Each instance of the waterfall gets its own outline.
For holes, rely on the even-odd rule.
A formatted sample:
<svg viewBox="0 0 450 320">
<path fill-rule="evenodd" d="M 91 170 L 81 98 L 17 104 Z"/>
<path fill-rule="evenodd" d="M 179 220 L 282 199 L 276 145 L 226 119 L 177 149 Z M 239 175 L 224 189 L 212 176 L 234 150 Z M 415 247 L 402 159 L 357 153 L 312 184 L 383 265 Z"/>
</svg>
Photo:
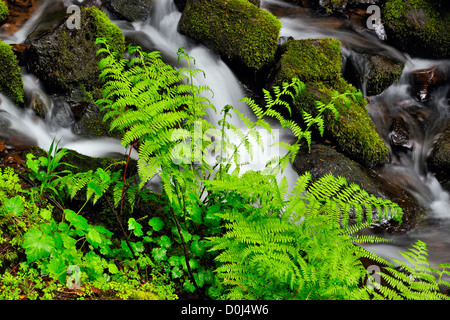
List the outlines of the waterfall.
<svg viewBox="0 0 450 320">
<path fill-rule="evenodd" d="M 196 62 L 195 67 L 204 71 L 205 77 L 201 75 L 194 80 L 195 84 L 201 86 L 206 85 L 211 89 L 213 94 L 206 92 L 206 96 L 217 109 L 217 113 L 210 111 L 208 120 L 216 126 L 221 117 L 220 111 L 227 104 L 231 105 L 239 110 L 252 120 L 256 119 L 248 106 L 239 100 L 246 96 L 243 87 L 231 69 L 218 56 L 202 45 L 197 44 L 177 31 L 178 21 L 182 17 L 172 0 L 154 0 L 151 17 L 146 21 L 132 23 L 132 28 L 125 25 L 122 29 L 126 37 L 131 38 L 144 48 L 150 48 L 160 51 L 165 61 L 170 62 L 176 67 L 178 48 L 183 47 L 190 56 L 194 57 Z M 270 121 L 275 135 L 274 139 L 263 130 L 260 131 L 264 144 L 264 152 L 256 147 L 252 160 L 245 150 L 241 150 L 243 166 L 241 168 L 242 173 L 248 170 L 262 170 L 269 159 L 277 155 L 283 156 L 287 152 L 276 147 L 269 147 L 274 143 L 278 141 L 290 142 L 293 136 L 288 130 L 283 130 L 275 121 Z M 292 188 L 298 176 L 290 165 L 277 178 L 287 177 L 288 185 Z M 244 130 L 246 129 L 236 114 L 231 119 L 232 124 Z"/>
</svg>

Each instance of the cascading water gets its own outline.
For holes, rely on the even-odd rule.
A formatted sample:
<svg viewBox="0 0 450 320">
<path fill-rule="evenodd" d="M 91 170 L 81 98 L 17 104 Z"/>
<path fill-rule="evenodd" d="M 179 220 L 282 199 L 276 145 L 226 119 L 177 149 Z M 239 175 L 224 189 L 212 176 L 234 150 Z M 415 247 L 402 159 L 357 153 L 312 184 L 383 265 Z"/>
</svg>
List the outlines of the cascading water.
<svg viewBox="0 0 450 320">
<path fill-rule="evenodd" d="M 413 194 L 427 210 L 427 214 L 415 228 L 402 235 L 388 236 L 396 240 L 394 245 L 365 245 L 366 248 L 388 259 L 393 258 L 402 259 L 399 251 L 407 250 L 418 238 L 428 244 L 430 264 L 450 263 L 450 197 L 437 180 L 427 169 L 426 160 L 438 135 L 443 132 L 449 118 L 448 94 L 450 85 L 444 85 L 424 101 L 413 96 L 411 74 L 415 71 L 439 66 L 448 68 L 450 61 L 440 61 L 413 59 L 391 47 L 366 30 L 354 30 L 355 26 L 350 26 L 344 22 L 336 22 L 335 18 L 324 19 L 315 17 L 304 10 L 296 14 L 295 6 L 276 0 L 262 0 L 261 5 L 271 12 L 275 5 L 274 14 L 281 12 L 280 20 L 283 26 L 280 35 L 297 39 L 333 37 L 341 41 L 344 45 L 342 49 L 345 64 L 346 59 L 353 58 L 361 78 L 359 82 L 360 88 L 365 95 L 366 89 L 368 66 L 350 47 L 363 47 L 381 52 L 393 58 L 406 63 L 401 79 L 378 96 L 371 99 L 368 109 L 378 131 L 390 149 L 392 158 L 391 162 L 383 168 L 381 173 L 386 179 Z M 391 131 L 392 124 L 389 119 L 398 115 L 405 124 L 409 133 L 408 142 L 400 152 L 391 145 L 395 137 Z M 425 119 L 417 119 L 417 113 L 427 115 Z"/>
<path fill-rule="evenodd" d="M 204 71 L 205 77 L 199 76 L 194 80 L 196 85 L 207 85 L 212 91 L 213 95 L 206 93 L 207 97 L 217 109 L 217 113 L 210 111 L 209 116 L 209 121 L 216 126 L 221 117 L 221 108 L 228 104 L 238 109 L 251 119 L 256 119 L 248 106 L 240 101 L 245 95 L 244 89 L 228 66 L 216 55 L 204 46 L 196 44 L 188 38 L 180 34 L 177 30 L 178 22 L 181 16 L 172 0 L 154 0 L 151 18 L 147 21 L 133 23 L 132 27 L 118 23 L 127 37 L 131 38 L 144 48 L 150 48 L 160 51 L 165 61 L 175 66 L 177 65 L 177 54 L 178 48 L 183 47 L 190 56 L 194 57 L 196 62 L 195 67 Z M 264 144 L 264 152 L 256 148 L 252 158 L 242 149 L 242 162 L 241 173 L 250 170 L 262 170 L 269 159 L 277 155 L 283 156 L 286 151 L 270 145 L 278 141 L 288 141 L 294 137 L 287 131 L 281 129 L 276 123 L 272 123 L 275 134 L 275 139 L 261 130 Z M 288 181 L 288 185 L 292 187 L 298 175 L 289 165 L 285 170 L 284 175 Z M 245 131 L 246 129 L 235 114 L 230 121 Z"/>
</svg>

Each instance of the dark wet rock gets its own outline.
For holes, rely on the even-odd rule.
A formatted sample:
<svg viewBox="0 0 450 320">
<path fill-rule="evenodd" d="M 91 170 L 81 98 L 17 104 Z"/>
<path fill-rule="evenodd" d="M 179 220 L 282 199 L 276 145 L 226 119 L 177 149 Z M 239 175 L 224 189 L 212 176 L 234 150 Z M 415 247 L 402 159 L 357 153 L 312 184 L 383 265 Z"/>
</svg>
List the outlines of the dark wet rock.
<svg viewBox="0 0 450 320">
<path fill-rule="evenodd" d="M 178 10 L 181 12 L 183 11 L 186 5 L 186 1 L 188 0 L 174 0 L 174 2 Z"/>
<path fill-rule="evenodd" d="M 313 142 L 310 152 L 305 148 L 298 153 L 294 161 L 293 166 L 294 170 L 299 174 L 310 172 L 314 181 L 328 174 L 345 177 L 349 184 L 356 184 L 369 193 L 377 197 L 390 200 L 400 206 L 404 210 L 403 223 L 399 226 L 394 220 L 382 226 L 388 232 L 402 232 L 408 230 L 414 226 L 417 221 L 425 212 L 422 207 L 413 196 L 381 176 L 378 172 L 366 168 L 336 151 L 333 147 L 319 143 Z"/>
<path fill-rule="evenodd" d="M 105 6 L 115 14 L 119 18 L 134 22 L 135 21 L 143 21 L 149 18 L 152 7 L 151 0 L 105 0 Z"/>
<path fill-rule="evenodd" d="M 114 25 L 109 20 L 104 13 L 94 7 L 81 9 L 81 28 L 69 29 L 65 23 L 60 24 L 56 29 L 39 37 L 32 42 L 26 52 L 27 69 L 42 81 L 48 93 L 67 94 L 77 88 L 83 87 L 88 91 L 93 91 L 101 87 L 98 65 L 99 58 L 96 54 L 98 48 L 94 42 L 97 37 L 107 37 L 112 49 L 118 52 L 123 52 L 125 46 L 122 32 Z"/>
<path fill-rule="evenodd" d="M 411 88 L 413 96 L 416 96 L 419 101 L 428 101 L 432 92 L 439 87 L 446 84 L 450 83 L 450 64 L 441 63 L 441 64 L 425 69 L 415 70 L 411 72 L 410 76 L 412 84 Z"/>
<path fill-rule="evenodd" d="M 450 191 L 450 120 L 447 124 L 446 130 L 441 134 L 433 145 L 433 149 L 430 154 L 427 161 L 429 169 L 432 171 L 445 190 Z"/>
<path fill-rule="evenodd" d="M 53 101 L 53 105 L 51 117 L 51 122 L 62 128 L 71 128 L 75 121 L 74 113 L 71 110 L 70 106 L 65 100 L 60 97 L 55 97 L 51 100 Z"/>
<path fill-rule="evenodd" d="M 406 149 L 411 150 L 414 145 L 410 139 L 410 130 L 407 124 L 404 119 L 400 116 L 396 116 L 392 118 L 392 124 L 390 128 L 390 134 L 389 134 L 391 145 L 398 151 Z"/>
<path fill-rule="evenodd" d="M 110 121 L 103 122 L 103 120 L 105 113 L 101 111 L 97 105 L 93 103 L 88 103 L 84 105 L 77 105 L 84 110 L 82 110 L 80 119 L 74 124 L 73 128 L 73 132 L 78 135 L 83 137 L 90 138 L 103 137 L 107 136 L 120 138 L 120 135 L 118 131 L 110 131 Z"/>
<path fill-rule="evenodd" d="M 379 4 L 381 0 L 310 0 L 311 4 L 313 8 L 322 9 L 323 13 L 330 14 L 336 12 L 341 12 L 352 6 L 358 6 L 365 5 L 367 6 L 371 4 Z"/>
<path fill-rule="evenodd" d="M 390 86 L 398 81 L 402 75 L 405 63 L 397 57 L 393 57 L 388 54 L 376 52 L 378 50 L 367 48 L 352 48 L 347 52 L 345 68 L 343 74 L 344 78 L 357 87 L 361 89 L 363 93 L 367 96 L 379 95 Z"/>
</svg>

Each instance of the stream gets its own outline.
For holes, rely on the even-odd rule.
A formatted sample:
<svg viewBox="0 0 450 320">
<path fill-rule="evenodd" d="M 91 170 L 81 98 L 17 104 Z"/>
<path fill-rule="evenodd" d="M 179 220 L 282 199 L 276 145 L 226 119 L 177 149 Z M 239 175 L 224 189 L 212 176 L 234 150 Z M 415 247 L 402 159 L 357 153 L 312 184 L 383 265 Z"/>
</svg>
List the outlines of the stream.
<svg viewBox="0 0 450 320">
<path fill-rule="evenodd" d="M 446 89 L 435 93 L 427 103 L 419 103 L 420 108 L 431 110 L 433 115 L 426 126 L 414 130 L 410 138 L 415 147 L 404 153 L 395 153 L 391 150 L 392 161 L 381 170 L 380 174 L 398 181 L 399 188 L 404 188 L 412 193 L 427 209 L 427 214 L 415 228 L 401 235 L 384 236 L 394 238 L 395 243 L 391 245 L 381 244 L 364 246 L 368 249 L 386 258 L 400 258 L 399 251 L 405 250 L 418 239 L 427 243 L 429 254 L 429 261 L 433 264 L 450 263 L 450 205 L 449 194 L 443 190 L 438 181 L 427 171 L 425 160 L 435 139 L 449 118 L 447 94 L 449 89 L 448 84 Z M 145 22 L 114 21 L 122 30 L 126 37 L 147 50 L 159 50 L 164 60 L 175 66 L 177 61 L 176 51 L 183 46 L 187 53 L 196 59 L 195 67 L 204 70 L 206 78 L 196 77 L 197 85 L 208 85 L 215 94 L 208 99 L 216 106 L 219 114 L 209 113 L 209 120 L 214 124 L 219 120 L 221 108 L 227 104 L 233 105 L 251 118 L 252 114 L 247 106 L 239 101 L 246 95 L 245 89 L 227 65 L 206 47 L 199 45 L 177 32 L 177 27 L 181 14 L 176 8 L 172 0 L 153 0 L 152 16 Z M 277 16 L 282 24 L 281 37 L 291 37 L 298 39 L 332 37 L 352 46 L 375 48 L 406 63 L 401 80 L 373 99 L 369 105 L 369 112 L 380 134 L 389 146 L 388 131 L 381 115 L 376 108 L 377 103 L 383 103 L 390 113 L 407 112 L 399 109 L 402 104 L 413 99 L 408 89 L 410 79 L 408 75 L 413 71 L 440 64 L 450 63 L 449 61 L 435 61 L 412 58 L 388 45 L 380 39 L 384 37 L 382 29 L 377 34 L 334 17 L 317 17 L 312 11 L 278 0 L 261 0 L 261 7 Z M 63 125 L 57 123 L 53 114 L 54 102 L 39 85 L 38 79 L 22 70 L 26 95 L 39 96 L 48 109 L 48 116 L 44 119 L 35 116 L 30 109 L 21 110 L 5 97 L 0 94 L 0 121 L 9 123 L 9 127 L 31 143 L 48 150 L 53 138 L 61 141 L 59 146 L 72 149 L 89 156 L 104 156 L 116 153 L 126 154 L 126 150 L 120 144 L 119 140 L 111 138 L 87 139 L 74 135 L 69 124 Z M 56 1 L 45 1 L 23 27 L 10 37 L 0 36 L 6 43 L 22 43 L 39 20 L 44 20 L 48 8 Z M 269 159 L 282 151 L 276 148 L 255 155 L 255 161 L 250 161 L 242 170 L 257 170 Z M 291 187 L 294 184 L 298 175 L 289 165 L 283 173 Z M 273 126 L 278 135 L 277 139 L 287 142 L 291 141 L 292 135 L 288 132 L 282 131 L 274 121 Z M 366 94 L 366 80 L 361 78 L 361 91 Z M 343 48 L 344 62 L 352 52 Z M 234 124 L 243 128 L 242 124 L 234 117 Z"/>
</svg>

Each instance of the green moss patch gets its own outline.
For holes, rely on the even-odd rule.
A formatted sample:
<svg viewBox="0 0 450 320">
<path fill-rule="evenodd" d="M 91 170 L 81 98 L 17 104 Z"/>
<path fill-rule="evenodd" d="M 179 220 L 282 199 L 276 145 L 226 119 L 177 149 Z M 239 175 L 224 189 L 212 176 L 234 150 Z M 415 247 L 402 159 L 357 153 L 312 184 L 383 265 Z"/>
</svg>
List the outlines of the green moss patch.
<svg viewBox="0 0 450 320">
<path fill-rule="evenodd" d="M 340 74 L 342 59 L 339 41 L 330 39 L 309 39 L 307 40 L 290 40 L 284 45 L 279 63 L 272 80 L 271 85 L 279 85 L 283 82 L 289 82 L 294 76 L 306 83 L 306 89 L 302 91 L 299 97 L 294 103 L 295 108 L 305 110 L 310 113 L 315 114 L 315 101 L 320 101 L 327 105 L 331 100 L 334 92 L 343 93 L 348 92 L 353 94 L 353 99 L 348 100 L 342 99 L 336 100 L 334 104 L 339 113 L 337 120 L 331 112 L 325 114 L 326 135 L 336 143 L 340 151 L 364 165 L 370 167 L 385 163 L 388 159 L 388 150 L 376 131 L 366 109 L 366 102 L 360 91 L 344 80 Z"/>
<path fill-rule="evenodd" d="M 1 68 L 0 77 L 0 92 L 10 98 L 13 102 L 18 103 L 23 103 L 23 83 L 21 74 L 17 59 L 10 46 L 4 42 L 0 41 L 0 64 Z"/>
<path fill-rule="evenodd" d="M 7 19 L 8 18 L 10 13 L 8 8 L 4 2 L 0 0 L 0 24 L 4 23 Z"/>
<path fill-rule="evenodd" d="M 444 8 L 442 9 L 427 0 L 387 0 L 382 12 L 382 17 L 388 36 L 388 40 L 402 50 L 414 55 L 438 58 L 447 58 L 450 54 L 450 12 Z"/>
<path fill-rule="evenodd" d="M 270 13 L 259 8 L 246 0 L 188 0 L 179 24 L 180 31 L 190 37 L 204 44 L 221 55 L 224 59 L 236 63 L 256 72 L 260 70 L 273 61 L 277 48 L 281 23 Z"/>
</svg>

